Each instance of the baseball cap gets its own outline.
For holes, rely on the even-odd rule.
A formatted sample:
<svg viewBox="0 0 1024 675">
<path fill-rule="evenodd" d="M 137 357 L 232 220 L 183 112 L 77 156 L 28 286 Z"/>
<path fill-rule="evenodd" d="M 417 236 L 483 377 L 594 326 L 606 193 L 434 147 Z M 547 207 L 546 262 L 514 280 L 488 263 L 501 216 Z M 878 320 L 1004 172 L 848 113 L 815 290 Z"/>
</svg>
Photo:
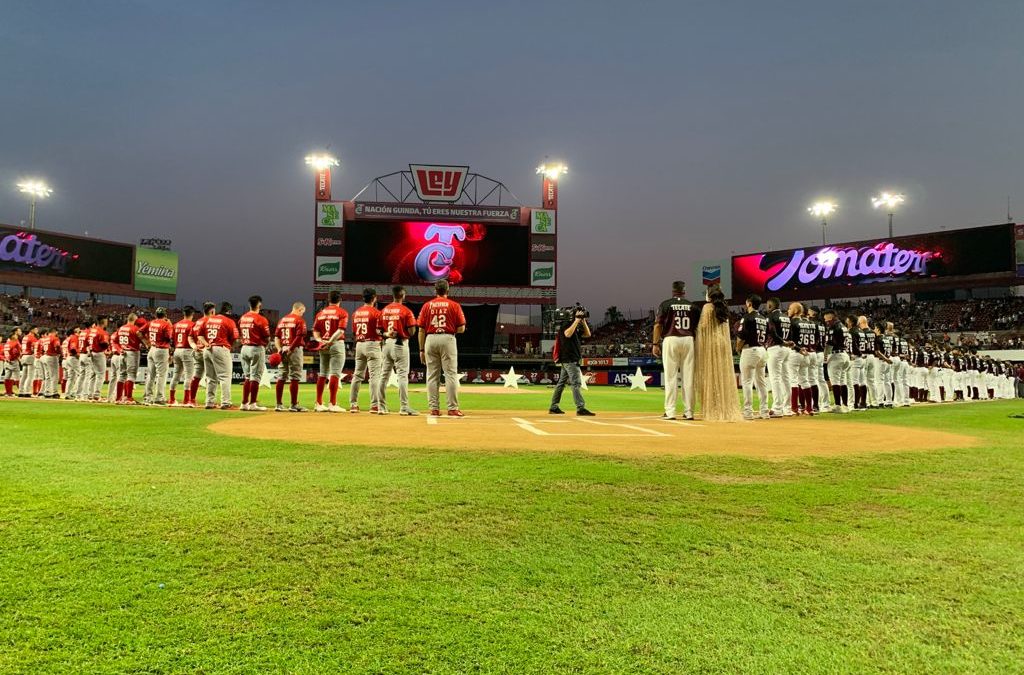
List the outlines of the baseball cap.
<svg viewBox="0 0 1024 675">
<path fill-rule="evenodd" d="M 147 325 L 147 323 L 146 319 L 140 316 L 136 319 L 135 324 L 136 327 L 143 327 Z"/>
<path fill-rule="evenodd" d="M 281 353 L 275 352 L 268 357 L 268 365 L 271 367 L 278 367 L 281 362 Z"/>
</svg>

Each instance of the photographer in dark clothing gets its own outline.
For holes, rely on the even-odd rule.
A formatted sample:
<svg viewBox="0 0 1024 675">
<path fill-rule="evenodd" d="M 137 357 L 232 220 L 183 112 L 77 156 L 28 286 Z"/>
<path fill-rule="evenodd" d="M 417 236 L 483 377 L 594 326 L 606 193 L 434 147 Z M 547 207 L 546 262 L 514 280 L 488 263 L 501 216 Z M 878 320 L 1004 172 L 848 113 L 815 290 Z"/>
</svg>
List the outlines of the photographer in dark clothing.
<svg viewBox="0 0 1024 675">
<path fill-rule="evenodd" d="M 581 393 L 582 374 L 580 367 L 582 338 L 590 338 L 591 332 L 587 320 L 589 314 L 585 308 L 578 305 L 565 312 L 567 318 L 560 323 L 553 352 L 553 361 L 560 366 L 560 373 L 553 394 L 549 410 L 549 414 L 564 414 L 559 405 L 561 397 L 567 383 L 571 389 L 578 416 L 593 416 L 594 414 L 585 407 L 585 402 Z"/>
</svg>

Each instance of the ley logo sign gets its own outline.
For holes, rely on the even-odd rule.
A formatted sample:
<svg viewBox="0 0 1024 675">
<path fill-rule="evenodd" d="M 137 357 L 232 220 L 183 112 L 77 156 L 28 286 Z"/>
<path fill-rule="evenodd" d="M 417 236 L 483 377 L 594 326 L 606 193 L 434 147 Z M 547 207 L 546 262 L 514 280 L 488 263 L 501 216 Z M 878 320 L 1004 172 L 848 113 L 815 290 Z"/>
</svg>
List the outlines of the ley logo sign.
<svg viewBox="0 0 1024 675">
<path fill-rule="evenodd" d="M 425 165 L 409 164 L 417 194 L 422 201 L 455 202 L 461 195 L 464 187 L 469 166 Z"/>
</svg>

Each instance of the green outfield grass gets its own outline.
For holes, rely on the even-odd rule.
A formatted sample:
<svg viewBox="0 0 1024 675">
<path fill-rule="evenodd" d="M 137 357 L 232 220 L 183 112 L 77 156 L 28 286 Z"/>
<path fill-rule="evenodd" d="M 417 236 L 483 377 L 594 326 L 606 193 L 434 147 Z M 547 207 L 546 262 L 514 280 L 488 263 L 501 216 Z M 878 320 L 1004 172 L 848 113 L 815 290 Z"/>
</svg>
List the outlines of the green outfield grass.
<svg viewBox="0 0 1024 675">
<path fill-rule="evenodd" d="M 351 438 L 351 446 L 324 447 L 223 437 L 205 429 L 229 413 L 0 400 L 0 673 L 500 672 L 671 673 L 692 671 L 807 672 L 1021 672 L 1024 648 L 1024 420 L 1008 418 L 1024 408 L 1019 401 L 939 406 L 849 415 L 842 420 L 892 423 L 891 434 L 912 435 L 917 428 L 948 430 L 982 437 L 981 447 L 872 456 L 872 436 L 834 438 L 857 455 L 774 462 L 715 455 L 634 459 L 575 454 L 444 451 L 390 448 L 387 438 Z M 593 410 L 659 410 L 661 393 L 593 388 L 587 398 Z M 462 395 L 465 410 L 546 408 L 548 388 L 510 397 L 467 391 Z M 791 441 L 826 432 L 827 420 L 802 420 Z M 398 419 L 380 424 L 404 434 L 417 426 Z M 776 422 L 749 424 L 752 448 L 759 432 Z M 348 415 L 339 415 L 341 438 Z"/>
</svg>

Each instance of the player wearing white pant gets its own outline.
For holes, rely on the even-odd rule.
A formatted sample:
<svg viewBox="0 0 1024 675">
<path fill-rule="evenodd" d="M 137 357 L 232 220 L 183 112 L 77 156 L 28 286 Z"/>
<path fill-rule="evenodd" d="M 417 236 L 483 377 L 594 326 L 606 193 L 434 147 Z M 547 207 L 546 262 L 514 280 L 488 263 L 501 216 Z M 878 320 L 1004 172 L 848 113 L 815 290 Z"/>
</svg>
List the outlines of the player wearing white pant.
<svg viewBox="0 0 1024 675">
<path fill-rule="evenodd" d="M 400 408 L 400 415 L 418 416 L 418 412 L 410 407 L 408 393 L 408 382 L 410 359 L 409 342 L 417 330 L 415 317 L 409 308 L 404 304 L 406 293 L 404 287 L 397 285 L 392 288 L 393 301 L 381 310 L 381 318 L 385 339 L 382 351 L 382 367 L 379 400 L 387 411 L 386 396 L 387 383 L 393 371 L 398 382 Z"/>
<path fill-rule="evenodd" d="M 356 341 L 353 377 L 350 392 L 350 412 L 359 412 L 358 398 L 361 381 L 366 377 L 370 393 L 370 414 L 387 414 L 387 409 L 383 410 L 380 394 L 382 325 L 381 320 L 381 313 L 376 307 L 377 297 L 375 289 L 366 288 L 363 293 L 364 305 L 358 308 L 352 315 L 352 330 Z"/>
<path fill-rule="evenodd" d="M 810 354 L 811 360 L 809 365 L 812 394 L 815 412 L 829 412 L 830 408 L 829 399 L 829 391 L 826 381 L 824 370 L 825 347 L 827 340 L 827 327 L 821 319 L 821 310 L 817 307 L 813 306 L 808 308 L 808 319 L 814 323 L 817 331 L 817 338 L 813 350 Z"/>
<path fill-rule="evenodd" d="M 804 316 L 804 309 L 802 303 L 794 302 L 789 305 L 788 312 L 790 320 L 790 338 L 794 345 L 786 360 L 786 365 L 790 387 L 790 406 L 793 413 L 797 415 L 804 414 L 813 416 L 813 397 L 810 374 L 813 361 L 811 351 L 817 341 L 818 332 L 816 324 Z"/>
<path fill-rule="evenodd" d="M 789 416 L 794 414 L 790 407 L 784 403 L 790 398 L 792 385 L 787 374 L 787 360 L 791 352 L 789 347 L 790 317 L 781 311 L 778 298 L 771 298 L 767 301 L 769 328 L 769 346 L 767 350 L 767 364 L 773 396 L 771 412 L 772 416 Z"/>
<path fill-rule="evenodd" d="M 892 359 L 895 354 L 895 345 L 894 328 L 892 322 L 886 322 L 884 332 L 881 324 L 876 324 L 875 328 L 876 336 L 876 348 L 878 363 L 877 391 L 876 396 L 879 406 L 884 407 L 892 407 L 893 399 L 893 376 Z"/>
<path fill-rule="evenodd" d="M 693 420 L 693 399 L 694 346 L 693 329 L 696 325 L 695 306 L 684 298 L 685 284 L 681 280 L 672 283 L 672 297 L 660 303 L 653 331 L 653 356 L 662 358 L 664 383 L 664 420 L 676 419 L 678 390 L 681 384 L 683 399 L 683 419 Z"/>
<path fill-rule="evenodd" d="M 147 361 L 147 379 L 143 399 L 154 405 L 161 406 L 166 405 L 166 388 L 170 349 L 173 337 L 172 325 L 166 318 L 167 310 L 159 306 L 155 311 L 155 318 L 150 321 L 146 329 L 149 346 Z"/>
<path fill-rule="evenodd" d="M 828 308 L 824 313 L 826 332 L 825 344 L 829 352 L 827 364 L 829 379 L 831 383 L 834 401 L 833 412 L 840 413 L 849 413 L 848 394 L 850 383 L 850 351 L 854 342 L 847 327 L 836 318 L 835 310 Z"/>
<path fill-rule="evenodd" d="M 50 328 L 40 341 L 40 346 L 41 355 L 37 360 L 41 372 L 43 383 L 42 395 L 46 398 L 59 398 L 59 367 L 61 351 L 61 344 L 55 328 Z"/>
<path fill-rule="evenodd" d="M 743 394 L 743 418 L 749 420 L 754 419 L 753 404 L 753 389 L 757 390 L 761 419 L 769 419 L 768 392 L 766 380 L 767 354 L 766 345 L 768 337 L 768 319 L 758 311 L 761 301 L 760 296 L 752 295 L 745 300 L 746 312 L 740 322 L 735 348 L 740 355 L 739 367 Z"/>
<path fill-rule="evenodd" d="M 448 416 L 458 418 L 465 417 L 459 407 L 458 396 L 459 380 L 457 372 L 457 345 L 455 335 L 465 332 L 465 316 L 460 304 L 448 298 L 449 283 L 442 279 L 435 283 L 436 297 L 423 305 L 418 318 L 419 332 L 420 360 L 426 365 L 429 414 L 433 417 L 441 416 L 439 392 L 441 373 L 445 373 L 445 381 Z"/>
</svg>

